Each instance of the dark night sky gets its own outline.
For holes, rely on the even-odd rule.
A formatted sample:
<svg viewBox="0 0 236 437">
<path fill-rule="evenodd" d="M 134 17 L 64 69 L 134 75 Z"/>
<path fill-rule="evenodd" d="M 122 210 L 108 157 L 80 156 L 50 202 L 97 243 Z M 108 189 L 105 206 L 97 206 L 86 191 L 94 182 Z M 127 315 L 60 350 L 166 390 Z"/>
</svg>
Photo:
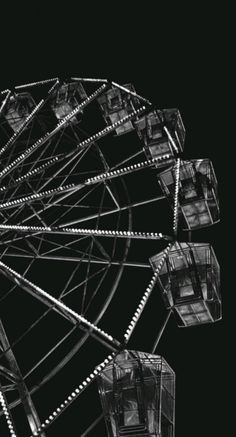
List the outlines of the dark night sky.
<svg viewBox="0 0 236 437">
<path fill-rule="evenodd" d="M 224 54 L 219 30 L 216 25 L 208 26 L 207 19 L 203 20 L 199 16 L 194 22 L 187 20 L 180 24 L 173 13 L 171 20 L 168 14 L 151 19 L 152 12 L 134 17 L 132 13 L 119 14 L 114 20 L 114 13 L 108 18 L 101 21 L 87 19 L 85 15 L 75 17 L 74 11 L 59 20 L 52 14 L 36 21 L 24 20 L 16 27 L 11 23 L 12 34 L 8 34 L 7 43 L 3 46 L 1 73 L 1 90 L 16 84 L 57 76 L 66 77 L 75 75 L 83 77 L 106 77 L 121 83 L 132 82 L 139 93 L 152 101 L 160 108 L 176 107 L 180 109 L 187 133 L 184 158 L 199 158 L 208 157 L 212 160 L 219 184 L 222 216 L 221 223 L 208 230 L 199 231 L 194 241 L 208 241 L 213 245 L 222 270 L 223 322 L 188 330 L 179 330 L 171 319 L 160 345 L 159 353 L 165 357 L 175 371 L 177 378 L 176 423 L 176 437 L 195 436 L 207 437 L 224 435 L 226 418 L 225 373 L 227 368 L 226 331 L 228 312 L 227 295 L 229 288 L 226 264 L 227 260 L 225 251 L 224 218 L 226 163 L 222 163 L 222 146 L 224 139 L 224 130 L 221 123 L 220 110 L 225 80 L 222 69 Z M 77 413 L 74 404 L 72 414 L 58 420 L 58 424 L 48 432 L 48 437 L 57 435 L 62 426 L 64 433 L 69 426 L 74 435 L 81 435 L 76 432 L 77 420 L 81 411 L 86 415 L 85 408 L 80 400 Z M 150 347 L 149 330 L 145 328 L 145 320 L 140 322 L 139 335 L 134 342 L 133 347 Z M 114 317 L 112 329 L 117 330 L 118 317 Z M 90 435 L 105 435 L 94 432 Z M 128 282 L 129 289 L 134 283 Z M 158 317 L 158 313 L 153 313 L 153 317 Z M 64 371 L 63 378 L 67 377 Z"/>
</svg>

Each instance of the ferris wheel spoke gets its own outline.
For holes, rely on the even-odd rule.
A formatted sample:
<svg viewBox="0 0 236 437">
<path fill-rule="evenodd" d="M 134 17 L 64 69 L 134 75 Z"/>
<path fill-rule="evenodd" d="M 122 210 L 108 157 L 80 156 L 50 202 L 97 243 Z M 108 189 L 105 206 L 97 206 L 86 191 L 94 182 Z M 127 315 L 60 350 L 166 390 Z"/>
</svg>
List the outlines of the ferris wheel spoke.
<svg viewBox="0 0 236 437">
<path fill-rule="evenodd" d="M 174 204 L 173 223 L 173 231 L 175 236 L 177 236 L 178 226 L 179 207 L 179 195 L 180 177 L 180 160 L 178 157 L 175 170 L 175 185 Z"/>
<path fill-rule="evenodd" d="M 157 337 L 152 348 L 151 353 L 154 354 L 155 354 L 156 350 L 158 346 L 162 336 L 165 330 L 170 317 L 172 313 L 172 309 L 171 308 L 168 312 L 163 324 L 159 332 L 158 333 Z"/>
<path fill-rule="evenodd" d="M 21 85 L 15 87 L 16 91 L 18 89 L 31 88 L 37 86 L 43 85 L 53 82 L 57 83 L 55 82 L 57 82 L 59 78 L 57 77 L 55 78 L 53 78 L 45 80 L 38 81 L 25 84 Z"/>
<path fill-rule="evenodd" d="M 133 173 L 134 172 L 139 171 L 152 166 L 155 166 L 158 162 L 168 160 L 170 156 L 170 155 L 167 154 L 161 158 L 155 158 L 142 162 L 137 163 L 130 166 L 112 171 L 112 170 L 95 176 L 86 180 L 85 183 L 88 184 L 92 184 L 97 182 L 101 180 L 105 180 L 114 178 L 122 176 Z"/>
<path fill-rule="evenodd" d="M 88 78 L 83 78 L 71 77 L 71 80 L 81 82 L 99 83 L 101 83 L 107 84 L 109 80 L 105 79 L 102 79 L 98 78 L 100 79 Z"/>
<path fill-rule="evenodd" d="M 123 91 L 132 96 L 137 98 L 141 101 L 149 105 L 150 106 L 152 106 L 152 103 L 147 99 L 133 91 L 129 90 L 127 87 L 120 85 L 117 83 L 113 81 L 110 83 L 115 87 Z"/>
<path fill-rule="evenodd" d="M 120 161 L 110 168 L 110 171 L 112 171 L 116 169 L 122 165 L 127 163 L 128 162 L 132 160 L 138 156 L 145 154 L 143 150 L 139 150 L 139 151 L 135 153 Z"/>
<path fill-rule="evenodd" d="M 12 92 L 11 90 L 6 90 L 4 94 L 6 94 L 6 96 L 1 104 L 0 109 L 0 116 L 1 116 L 11 96 Z M 1 94 L 3 94 L 2 92 Z"/>
<path fill-rule="evenodd" d="M 69 185 L 61 186 L 57 187 L 57 188 L 34 194 L 27 195 L 23 197 L 18 198 L 14 200 L 0 204 L 0 209 L 4 210 L 6 209 L 13 208 L 19 205 L 31 202 L 37 200 L 42 200 L 55 195 L 60 194 L 63 192 L 67 192 L 67 193 L 71 194 L 71 191 L 76 191 L 81 189 L 84 187 L 83 184 L 76 185 L 74 184 L 67 184 Z"/>
<path fill-rule="evenodd" d="M 136 261 L 131 261 L 115 260 L 115 259 L 109 262 L 107 260 L 91 259 L 90 262 L 93 263 L 98 264 L 115 265 L 120 266 L 131 267 L 148 268 L 150 271 L 150 264 Z M 36 258 L 41 259 L 59 261 L 77 262 L 81 261 L 82 262 L 87 262 L 89 261 L 85 258 L 78 257 L 74 256 L 55 256 L 43 255 L 41 254 Z M 5 256 L 7 257 L 32 258 L 32 255 L 28 254 L 21 254 L 12 252 L 8 252 Z"/>
<path fill-rule="evenodd" d="M 30 226 L 10 225 L 0 225 L 0 230 L 10 230 L 29 233 L 37 233 L 58 234 L 77 235 L 96 236 L 100 237 L 123 238 L 145 239 L 158 240 L 162 239 L 167 240 L 173 240 L 173 238 L 164 234 L 155 232 L 152 233 L 148 232 L 123 231 L 91 229 L 71 228 L 49 227 Z"/>
<path fill-rule="evenodd" d="M 103 413 L 99 415 L 87 428 L 81 435 L 80 437 L 85 437 L 100 423 L 104 417 L 104 413 Z"/>
</svg>

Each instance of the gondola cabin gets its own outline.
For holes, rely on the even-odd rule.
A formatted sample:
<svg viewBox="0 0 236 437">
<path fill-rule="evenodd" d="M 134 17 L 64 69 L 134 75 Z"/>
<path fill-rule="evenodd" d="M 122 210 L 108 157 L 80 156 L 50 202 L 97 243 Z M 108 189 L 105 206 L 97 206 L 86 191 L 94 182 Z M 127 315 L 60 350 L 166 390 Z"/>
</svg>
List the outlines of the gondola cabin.
<svg viewBox="0 0 236 437">
<path fill-rule="evenodd" d="M 158 162 L 156 163 L 156 167 L 159 168 L 175 162 L 175 157 L 183 150 L 185 138 L 185 130 L 180 113 L 178 109 L 164 109 L 162 110 L 156 110 L 149 113 L 136 122 L 136 127 L 138 134 L 144 145 L 144 150 L 148 159 L 159 158 Z"/>
<path fill-rule="evenodd" d="M 15 133 L 24 125 L 26 120 L 35 107 L 36 105 L 30 93 L 26 92 L 16 94 L 12 95 L 9 99 L 4 110 L 4 116 L 9 125 Z"/>
<path fill-rule="evenodd" d="M 139 99 L 123 90 L 118 88 L 114 87 L 109 90 L 97 99 L 100 106 L 107 125 L 110 125 L 118 121 L 127 116 L 136 109 L 140 106 Z M 134 130 L 134 124 L 132 120 L 130 120 L 116 128 L 116 135 L 121 135 L 129 132 Z M 123 86 L 130 91 L 135 92 L 135 90 L 132 84 L 127 84 Z"/>
<path fill-rule="evenodd" d="M 56 88 L 51 97 L 50 102 L 51 107 L 57 119 L 61 120 L 71 112 L 80 104 L 87 98 L 87 95 L 82 84 L 79 82 L 74 82 L 70 83 L 66 83 L 62 84 L 57 88 Z M 69 123 L 77 124 L 79 120 L 78 114 L 69 120 Z M 82 115 L 82 109 L 81 112 Z"/>
<path fill-rule="evenodd" d="M 106 424 L 107 432 L 109 437 L 132 437 L 136 436 L 149 437 L 174 437 L 174 431 L 175 389 L 175 375 L 173 371 L 167 363 L 162 357 L 142 352 L 132 351 L 125 350 L 118 354 L 112 363 L 108 365 L 98 377 L 98 386 Z"/>
<path fill-rule="evenodd" d="M 167 309 L 172 309 L 176 316 L 178 326 L 188 327 L 189 326 L 215 322 L 221 319 L 220 275 L 220 268 L 214 252 L 209 243 L 176 243 L 172 247 L 167 257 L 166 257 L 159 275 L 159 281 L 161 290 L 165 305 Z M 156 270 L 163 256 L 163 251 L 149 259 L 154 270 Z"/>
<path fill-rule="evenodd" d="M 181 161 L 180 166 L 179 200 L 179 208 L 180 214 L 184 220 L 183 228 L 190 230 L 193 230 L 208 226 L 218 222 L 220 219 L 217 182 L 212 163 L 209 159 L 201 159 L 197 160 Z M 161 188 L 173 207 L 174 204 L 175 183 L 176 173 L 176 167 L 175 165 L 159 173 L 158 177 Z"/>
</svg>

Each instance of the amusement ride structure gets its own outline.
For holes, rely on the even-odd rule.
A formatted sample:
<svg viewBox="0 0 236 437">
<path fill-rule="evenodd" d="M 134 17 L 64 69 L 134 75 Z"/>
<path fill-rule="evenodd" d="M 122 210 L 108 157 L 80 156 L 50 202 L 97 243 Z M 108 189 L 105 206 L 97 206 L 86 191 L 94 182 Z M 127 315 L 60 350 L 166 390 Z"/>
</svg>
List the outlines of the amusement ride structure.
<svg viewBox="0 0 236 437">
<path fill-rule="evenodd" d="M 208 243 L 192 242 L 192 232 L 219 222 L 218 184 L 210 159 L 183 159 L 185 131 L 179 109 L 160 109 L 136 92 L 132 84 L 121 85 L 105 79 L 68 78 L 55 78 L 18 86 L 1 92 L 0 113 L 0 210 L 1 254 L 0 263 L 1 283 L 0 306 L 0 428 L 3 435 L 15 437 L 51 436 L 55 420 L 63 422 L 63 416 L 92 388 L 100 394 L 101 412 L 95 419 L 88 414 L 88 423 L 78 435 L 95 435 L 97 425 L 104 420 L 108 437 L 174 437 L 175 419 L 175 373 L 163 357 L 157 354 L 158 344 L 171 316 L 175 318 L 177 326 L 187 328 L 221 320 L 220 271 L 213 247 Z M 167 315 L 151 348 L 143 343 L 140 352 L 129 347 L 142 313 L 147 312 L 153 295 L 160 296 Z M 54 403 L 46 418 L 39 417 L 39 406 L 48 396 Z M 57 391 L 62 370 L 68 379 L 68 393 L 62 399 L 65 389 Z M 109 331 L 109 320 L 116 319 L 116 328 Z M 91 411 L 94 395 L 92 391 L 88 398 Z M 150 314 L 150 325 L 156 334 L 155 323 Z M 143 289 L 142 278 L 149 278 Z"/>
</svg>

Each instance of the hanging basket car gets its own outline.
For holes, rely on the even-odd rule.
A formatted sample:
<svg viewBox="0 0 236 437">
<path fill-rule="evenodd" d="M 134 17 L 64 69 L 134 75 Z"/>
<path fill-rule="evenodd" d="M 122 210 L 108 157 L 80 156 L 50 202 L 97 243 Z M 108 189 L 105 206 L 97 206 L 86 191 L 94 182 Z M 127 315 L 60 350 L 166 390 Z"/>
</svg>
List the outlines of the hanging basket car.
<svg viewBox="0 0 236 437">
<path fill-rule="evenodd" d="M 56 88 L 51 97 L 51 107 L 57 119 L 61 120 L 77 107 L 83 101 L 88 97 L 81 82 L 73 82 L 71 83 L 65 83 Z M 73 124 L 78 124 L 78 117 L 75 116 L 71 118 L 69 122 Z"/>
<path fill-rule="evenodd" d="M 197 325 L 214 322 L 221 319 L 220 275 L 220 268 L 213 249 L 208 243 L 180 243 L 176 242 L 170 250 L 168 255 L 165 260 L 159 275 L 159 280 L 165 305 L 168 309 L 172 309 L 177 317 L 177 322 L 178 326 L 188 326 Z M 149 259 L 154 270 L 156 270 L 163 255 L 163 251 Z"/>
<path fill-rule="evenodd" d="M 32 112 L 36 105 L 30 93 L 27 92 L 17 93 L 18 94 L 11 95 L 6 105 L 4 112 L 4 116 L 9 125 L 15 133 L 24 125 L 27 118 Z"/>
<path fill-rule="evenodd" d="M 217 181 L 212 163 L 209 159 L 192 160 L 186 161 L 181 161 L 180 165 L 179 190 L 179 205 L 180 213 L 184 219 L 185 224 L 184 228 L 191 230 L 197 229 L 211 225 L 218 222 L 220 220 L 220 216 L 218 196 Z M 173 207 L 174 204 L 175 178 L 176 166 L 173 166 L 158 174 L 159 181 L 162 190 Z"/>
<path fill-rule="evenodd" d="M 179 110 L 175 109 L 163 109 L 162 111 L 156 110 L 151 112 L 137 121 L 136 126 L 140 138 L 144 143 L 144 149 L 148 159 L 161 158 L 169 154 L 169 158 L 158 162 L 155 167 L 159 168 L 175 162 L 175 156 L 183 150 L 185 138 L 185 130 Z"/>
<path fill-rule="evenodd" d="M 133 436 L 174 437 L 175 383 L 175 374 L 168 364 L 162 357 L 142 352 L 124 350 L 118 354 L 112 363 L 107 366 L 98 378 L 99 391 L 105 417 L 107 432 L 110 437 Z"/>
<path fill-rule="evenodd" d="M 98 98 L 98 102 L 102 110 L 105 120 L 108 125 L 115 123 L 127 116 L 137 108 L 140 106 L 139 99 L 131 94 L 129 94 L 121 89 L 114 87 L 108 91 Z M 134 125 L 132 121 L 128 121 L 115 129 L 117 135 L 121 135 L 129 132 L 134 130 Z M 135 92 L 135 90 L 132 84 L 127 84 L 123 86 L 130 91 Z"/>
</svg>

